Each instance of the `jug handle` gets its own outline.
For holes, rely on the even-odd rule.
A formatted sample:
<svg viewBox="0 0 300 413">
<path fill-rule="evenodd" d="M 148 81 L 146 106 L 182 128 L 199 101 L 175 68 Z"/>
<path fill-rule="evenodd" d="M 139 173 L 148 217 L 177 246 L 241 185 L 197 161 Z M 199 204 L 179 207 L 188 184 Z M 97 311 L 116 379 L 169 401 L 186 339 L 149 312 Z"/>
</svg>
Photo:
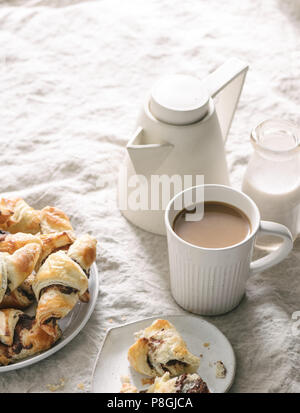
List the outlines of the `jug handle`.
<svg viewBox="0 0 300 413">
<path fill-rule="evenodd" d="M 249 66 L 244 62 L 236 58 L 231 58 L 205 79 L 205 85 L 210 95 L 214 100 L 215 105 L 224 141 L 226 141 L 233 118 L 241 93 Z"/>
</svg>

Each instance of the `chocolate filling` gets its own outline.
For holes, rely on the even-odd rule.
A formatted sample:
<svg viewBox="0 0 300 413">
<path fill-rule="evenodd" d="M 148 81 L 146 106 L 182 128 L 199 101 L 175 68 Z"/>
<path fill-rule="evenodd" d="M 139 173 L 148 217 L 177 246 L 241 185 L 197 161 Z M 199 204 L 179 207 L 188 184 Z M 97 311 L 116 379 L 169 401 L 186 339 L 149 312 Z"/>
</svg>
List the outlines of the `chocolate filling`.
<svg viewBox="0 0 300 413">
<path fill-rule="evenodd" d="M 199 377 L 195 380 L 191 380 L 191 381 L 187 380 L 188 378 L 187 374 L 182 374 L 182 375 L 178 377 L 175 384 L 176 388 L 176 393 L 210 393 L 210 392 L 205 382 Z"/>
<path fill-rule="evenodd" d="M 3 351 L 4 355 L 7 359 L 9 359 L 13 356 L 9 353 L 9 346 L 4 346 L 3 344 L 3 348 L 2 346 L 1 351 Z"/>
<path fill-rule="evenodd" d="M 174 360 L 169 360 L 167 363 L 163 364 L 161 364 L 161 367 L 164 372 L 171 372 L 169 368 L 167 367 L 175 366 L 176 364 L 179 365 L 186 367 L 188 364 L 184 362 L 179 360 L 173 359 Z"/>
<path fill-rule="evenodd" d="M 19 287 L 17 289 L 19 293 L 23 295 L 25 297 L 30 301 L 33 301 L 34 299 L 34 294 L 32 294 L 25 290 Z"/>
<path fill-rule="evenodd" d="M 45 321 L 44 322 L 43 324 L 48 324 L 53 323 L 53 325 L 56 321 L 56 318 L 55 317 L 51 317 L 49 318 Z"/>
<path fill-rule="evenodd" d="M 173 359 L 174 360 L 169 360 L 166 364 L 166 366 L 172 366 L 177 364 L 182 366 L 186 366 L 189 365 L 185 362 L 179 360 Z"/>
<path fill-rule="evenodd" d="M 64 294 L 69 295 L 73 293 L 77 293 L 78 291 L 78 290 L 72 287 L 57 285 L 59 286 L 57 286 L 61 293 L 62 292 Z"/>
<path fill-rule="evenodd" d="M 19 338 L 18 338 L 14 344 L 13 345 L 13 350 L 15 354 L 19 354 L 22 351 L 23 347 L 23 346 Z"/>
<path fill-rule="evenodd" d="M 147 355 L 147 363 L 150 368 L 150 369 L 154 369 L 154 368 L 150 360 L 149 355 Z"/>
<path fill-rule="evenodd" d="M 165 366 L 167 365 L 161 364 L 160 365 L 161 367 L 164 372 L 169 372 L 169 369 Z"/>
<path fill-rule="evenodd" d="M 24 329 L 30 330 L 32 327 L 35 321 L 34 317 L 31 317 L 26 314 L 21 314 L 19 318 L 19 320 L 15 328 L 14 337 L 14 339 L 12 349 L 15 354 L 19 354 L 22 350 L 23 349 L 28 349 L 32 348 L 32 344 L 28 345 L 29 346 L 24 346 L 21 339 L 21 331 Z"/>
<path fill-rule="evenodd" d="M 68 295 L 72 294 L 73 293 L 77 293 L 78 291 L 78 290 L 72 287 L 65 286 L 57 284 L 52 284 L 54 285 L 48 286 L 42 289 L 40 293 L 40 297 L 39 298 L 47 291 L 52 288 L 55 287 L 62 293 Z"/>
<path fill-rule="evenodd" d="M 156 351 L 158 347 L 163 341 L 152 337 L 148 338 L 150 339 L 146 339 L 148 343 L 149 347 L 152 352 L 155 352 Z"/>
<path fill-rule="evenodd" d="M 47 255 L 47 257 L 43 259 L 40 263 L 40 267 L 44 264 L 48 257 Z"/>
<path fill-rule="evenodd" d="M 153 337 L 150 337 L 149 341 L 151 342 L 149 343 L 160 344 L 164 341 L 163 340 L 157 339 Z"/>
<path fill-rule="evenodd" d="M 82 267 L 79 262 L 78 262 L 74 259 L 72 257 L 72 259 L 76 264 L 80 266 L 80 267 L 83 271 L 87 277 L 88 279 L 90 275 L 90 269 L 87 270 Z"/>
<path fill-rule="evenodd" d="M 31 329 L 34 323 L 35 319 L 35 318 L 33 315 L 32 317 L 24 313 L 20 315 L 19 320 L 17 326 L 19 325 L 23 328 L 29 330 Z"/>
<path fill-rule="evenodd" d="M 182 374 L 182 375 L 178 377 L 175 384 L 176 388 L 176 393 L 182 393 L 182 391 L 184 384 L 185 379 L 186 381 L 187 374 Z"/>
</svg>

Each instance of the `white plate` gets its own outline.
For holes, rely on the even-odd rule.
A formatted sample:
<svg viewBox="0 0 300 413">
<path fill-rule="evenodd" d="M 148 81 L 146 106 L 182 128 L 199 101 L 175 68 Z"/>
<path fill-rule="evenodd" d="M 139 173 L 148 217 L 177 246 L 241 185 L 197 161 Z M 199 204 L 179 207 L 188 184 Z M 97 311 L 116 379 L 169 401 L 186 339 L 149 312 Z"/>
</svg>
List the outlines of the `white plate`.
<svg viewBox="0 0 300 413">
<path fill-rule="evenodd" d="M 158 316 L 145 319 L 113 328 L 108 331 L 102 346 L 97 357 L 93 372 L 92 383 L 92 393 L 119 393 L 121 386 L 121 376 L 129 376 L 131 383 L 135 385 L 138 389 L 143 389 L 148 386 L 142 386 L 141 379 L 146 377 L 134 371 L 129 365 L 127 358 L 127 353 L 129 348 L 134 342 L 134 333 L 147 327 L 155 320 L 159 318 L 166 319 L 172 323 L 186 342 L 190 351 L 197 356 L 203 355 L 198 372 L 200 376 L 207 384 L 211 392 L 218 393 L 223 393 L 228 391 L 232 384 L 234 379 L 236 365 L 235 356 L 231 345 L 223 333 L 212 324 L 200 317 L 189 315 L 181 315 L 177 316 Z M 227 369 L 227 373 L 225 378 L 216 378 L 216 361 L 222 361 Z M 208 348 L 203 344 L 209 343 Z"/>
<path fill-rule="evenodd" d="M 0 367 L 0 373 L 18 369 L 34 364 L 50 356 L 62 348 L 72 340 L 84 327 L 91 315 L 94 309 L 98 295 L 99 287 L 98 276 L 98 272 L 96 264 L 93 264 L 91 268 L 89 280 L 90 301 L 87 303 L 78 302 L 71 312 L 62 320 L 60 320 L 59 324 L 62 330 L 62 336 L 54 346 L 48 350 L 40 354 L 32 356 L 28 358 L 7 366 Z M 29 313 L 33 310 L 29 308 Z"/>
</svg>

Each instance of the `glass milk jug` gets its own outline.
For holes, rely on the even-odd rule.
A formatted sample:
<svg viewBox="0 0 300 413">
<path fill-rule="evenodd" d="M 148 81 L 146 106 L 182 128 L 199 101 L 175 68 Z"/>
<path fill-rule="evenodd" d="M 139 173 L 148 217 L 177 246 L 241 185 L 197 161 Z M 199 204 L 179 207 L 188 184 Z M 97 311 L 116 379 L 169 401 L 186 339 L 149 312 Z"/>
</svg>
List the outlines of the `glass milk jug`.
<svg viewBox="0 0 300 413">
<path fill-rule="evenodd" d="M 249 162 L 243 181 L 242 190 L 253 199 L 256 203 L 260 211 L 262 219 L 277 222 L 287 226 L 290 230 L 295 240 L 300 233 L 300 134 L 299 129 L 293 124 L 287 121 L 277 120 L 267 120 L 258 125 L 251 133 L 251 142 L 254 148 L 254 152 Z M 257 239 L 257 247 L 268 249 L 278 247 L 279 239 L 267 237 L 262 237 Z"/>
</svg>

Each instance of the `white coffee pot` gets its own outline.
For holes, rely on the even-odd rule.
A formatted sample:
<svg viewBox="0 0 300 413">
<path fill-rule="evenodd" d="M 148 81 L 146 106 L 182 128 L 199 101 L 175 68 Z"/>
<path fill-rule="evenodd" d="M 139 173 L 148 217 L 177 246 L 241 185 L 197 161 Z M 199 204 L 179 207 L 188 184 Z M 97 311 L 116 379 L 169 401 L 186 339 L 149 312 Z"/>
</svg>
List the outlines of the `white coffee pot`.
<svg viewBox="0 0 300 413">
<path fill-rule="evenodd" d="M 232 58 L 203 80 L 187 75 L 172 75 L 161 78 L 154 86 L 147 97 L 138 119 L 136 130 L 127 145 L 127 151 L 124 164 L 120 171 L 118 189 L 118 203 L 121 211 L 127 219 L 142 229 L 159 234 L 165 234 L 164 217 L 164 211 L 170 199 L 184 188 L 185 183 L 189 181 L 188 187 L 202 182 L 194 180 L 192 184 L 190 179 L 203 175 L 205 184 L 220 184 L 229 185 L 229 178 L 224 146 L 243 86 L 248 67 L 245 63 L 236 58 Z M 170 184 L 168 188 L 156 184 L 166 185 Z"/>
</svg>

